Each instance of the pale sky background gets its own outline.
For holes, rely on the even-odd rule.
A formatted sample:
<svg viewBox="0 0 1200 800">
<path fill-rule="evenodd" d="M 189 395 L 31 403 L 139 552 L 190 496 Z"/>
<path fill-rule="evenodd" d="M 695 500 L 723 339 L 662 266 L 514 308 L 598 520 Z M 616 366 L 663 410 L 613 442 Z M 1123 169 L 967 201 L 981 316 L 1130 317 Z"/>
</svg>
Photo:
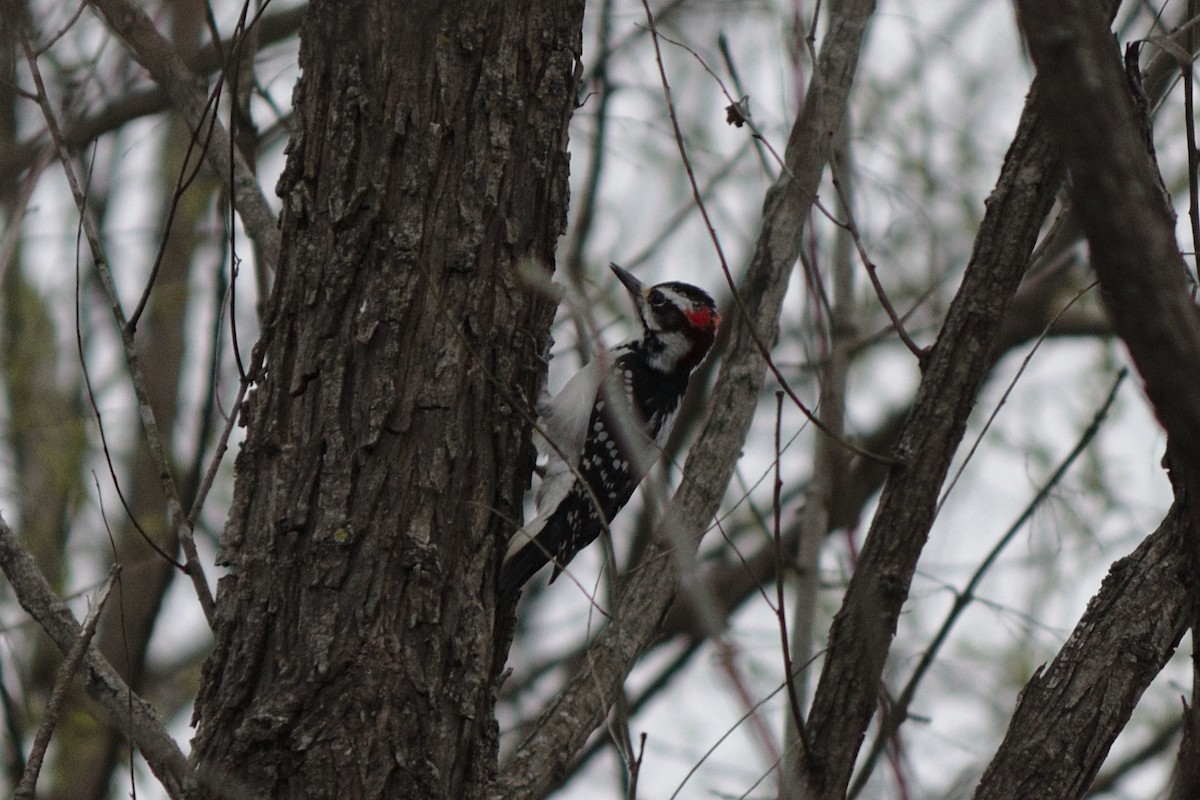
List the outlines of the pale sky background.
<svg viewBox="0 0 1200 800">
<path fill-rule="evenodd" d="M 1155 528 L 1172 500 L 1160 463 L 1164 439 L 1131 375 L 1098 439 L 994 566 L 921 687 L 902 735 L 910 798 L 966 798 L 999 743 L 1020 687 L 1061 645 L 1110 566 Z M 886 284 L 952 272 L 955 286 L 1032 78 L 1009 2 L 928 3 L 917 0 L 881 0 L 862 59 L 852 115 L 857 223 Z M 960 588 L 1078 438 L 1108 391 L 1116 368 L 1127 361 L 1122 347 L 1091 341 L 1049 341 L 1034 356 L 942 510 L 920 564 L 889 663 L 888 685 L 898 691 Z M 691 197 L 665 111 L 651 44 L 644 36 L 615 62 L 608 152 L 595 229 L 587 246 L 590 297 L 622 294 L 604 265 L 626 262 L 662 238 L 657 254 L 635 270 L 643 281 L 686 280 L 728 296 L 713 248 L 697 216 L 664 239 L 660 226 Z M 638 798 L 774 797 L 772 762 L 749 725 L 737 725 L 745 709 L 710 643 L 665 692 L 631 722 L 633 734 L 647 733 Z M 753 246 L 764 192 L 769 184 L 743 130 L 725 124 L 725 98 L 693 56 L 665 42 L 663 56 L 700 183 L 741 151 L 734 174 L 708 203 L 731 267 L 739 271 Z M 796 110 L 797 82 L 788 54 L 790 3 L 707 3 L 688 13 L 683 29 L 664 24 L 664 32 L 690 46 L 723 77 L 716 36 L 727 36 L 759 129 L 781 154 Z M 41 288 L 58 299 L 61 329 L 73 348 L 74 212 L 61 178 L 43 182 L 24 225 L 45 264 Z M 849 427 L 862 432 L 910 397 L 919 375 L 913 357 L 891 346 L 857 362 L 850 377 Z M 756 700 L 777 689 L 782 672 L 777 621 L 757 596 L 733 617 L 727 636 L 739 674 Z M 138 157 L 123 160 L 109 236 L 120 263 L 149 269 L 160 221 L 136 187 L 150 182 Z M 568 580 L 551 586 L 552 601 L 530 610 L 534 646 L 544 656 L 569 647 L 590 623 L 588 599 Z M 1179 712 L 1179 695 L 1190 693 L 1186 637 L 1180 653 L 1147 693 L 1110 759 L 1136 748 L 1150 729 L 1137 718 L 1159 721 Z M 189 585 L 176 581 L 154 643 L 154 659 L 169 662 L 204 643 L 208 635 Z M 770 382 L 739 470 L 746 481 L 757 481 L 773 462 L 774 385 Z M 619 768 L 608 754 L 593 761 L 559 796 L 573 799 L 620 797 Z M 783 419 L 784 439 L 801 434 L 783 457 L 783 481 L 794 487 L 808 477 L 813 438 L 798 410 L 788 408 Z M 834 537 L 824 548 L 820 629 L 839 604 L 850 553 L 844 537 Z M 296 73 L 294 44 L 264 53 L 260 75 L 279 107 L 288 108 Z M 974 441 L 1029 351 L 1028 346 L 1003 361 L 981 396 L 966 442 Z M 574 196 L 581 192 L 596 103 L 592 98 L 578 111 L 572 130 Z M 560 315 L 550 381 L 554 390 L 578 367 L 570 322 Z M 1157 798 L 1168 778 L 1161 759 L 1119 787 L 1123 798 Z M 619 0 L 612 22 L 618 41 L 646 24 L 640 2 Z M 77 587 L 91 586 L 99 576 L 93 557 L 106 542 L 76 543 Z M 608 345 L 629 332 L 628 306 L 596 311 Z M 101 408 L 116 419 L 133 412 L 128 392 L 120 381 L 104 386 Z M 811 324 L 798 274 L 785 304 L 784 327 Z M 161 135 L 161 117 L 132 125 L 117 145 L 134 150 Z M 779 747 L 787 699 L 782 692 L 761 706 L 762 717 Z M 672 644 L 635 670 L 628 683 L 633 695 L 680 647 Z M 232 491 L 226 480 L 207 502 L 206 521 L 219 531 Z M 96 345 L 88 365 L 99 374 L 114 375 L 117 351 Z M 277 148 L 259 165 L 270 202 L 282 158 Z M 777 362 L 794 364 L 807 356 L 794 333 L 775 351 Z M 899 798 L 887 767 L 862 797 Z M 585 70 L 595 49 L 597 3 L 590 3 L 585 39 Z M 145 273 L 118 276 L 125 301 L 134 305 Z M 1164 167 L 1178 167 L 1178 140 L 1167 138 L 1159 147 Z M 109 321 L 98 315 L 88 322 L 99 342 L 111 335 Z M 192 732 L 183 715 L 170 726 L 185 748 Z M 143 777 L 136 788 L 142 798 L 163 796 L 153 780 Z M 201 371 L 208 355 L 205 344 L 188 353 L 191 369 Z M 105 506 L 111 514 L 118 504 L 98 464 Z M 581 555 L 572 567 L 595 570 L 599 549 Z M 856 280 L 863 304 L 876 303 L 861 269 Z M 127 447 L 133 429 L 113 423 L 116 444 Z M 761 508 L 770 508 L 770 480 L 753 494 Z M 254 298 L 247 290 L 240 311 L 250 327 Z M 631 507 L 613 525 L 616 535 L 635 518 Z M 688 778 L 697 761 L 732 728 L 732 732 Z M 913 336 L 929 345 L 934 330 L 917 328 Z M 196 269 L 196 288 L 209 289 L 212 281 Z M 217 18 L 231 27 L 236 12 L 223 9 Z M 739 497 L 734 486 L 722 506 L 727 512 Z M 832 208 L 835 197 L 827 183 L 821 197 Z M 208 331 L 208 319 L 198 312 L 196 329 Z M 1181 217 L 1181 248 L 1191 248 Z M 723 546 L 713 533 L 704 549 Z M 509 659 L 538 655 L 526 648 Z"/>
</svg>

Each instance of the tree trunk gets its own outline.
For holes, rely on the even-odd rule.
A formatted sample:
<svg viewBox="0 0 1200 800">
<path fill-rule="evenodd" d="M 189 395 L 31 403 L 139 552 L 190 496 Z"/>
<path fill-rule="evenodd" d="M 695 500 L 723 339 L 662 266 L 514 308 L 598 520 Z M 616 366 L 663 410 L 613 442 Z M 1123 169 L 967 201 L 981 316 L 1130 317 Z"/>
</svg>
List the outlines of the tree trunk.
<svg viewBox="0 0 1200 800">
<path fill-rule="evenodd" d="M 532 462 L 529 410 L 546 365 L 539 359 L 554 307 L 521 278 L 525 261 L 551 268 L 557 238 L 564 227 L 567 191 L 566 133 L 577 90 L 583 2 L 340 2 L 312 0 L 302 31 L 302 76 L 295 94 L 296 127 L 280 187 L 284 248 L 261 345 L 265 367 L 243 410 L 248 437 L 238 457 L 235 496 L 220 554 L 231 570 L 220 584 L 215 650 L 206 665 L 197 708 L 196 757 L 210 792 L 262 797 L 471 798 L 479 795 L 496 770 L 495 673 L 504 656 L 496 651 L 494 583 L 497 557 L 517 521 Z"/>
</svg>

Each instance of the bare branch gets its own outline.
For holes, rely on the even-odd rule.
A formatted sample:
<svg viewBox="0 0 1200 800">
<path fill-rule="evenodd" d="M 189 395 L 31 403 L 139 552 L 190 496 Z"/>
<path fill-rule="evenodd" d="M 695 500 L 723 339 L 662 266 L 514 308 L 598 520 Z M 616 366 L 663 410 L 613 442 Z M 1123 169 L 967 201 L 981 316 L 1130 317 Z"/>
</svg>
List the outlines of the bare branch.
<svg viewBox="0 0 1200 800">
<path fill-rule="evenodd" d="M 717 83 L 728 100 L 736 104 L 718 76 L 694 50 L 671 40 L 659 33 L 647 0 L 642 0 L 656 54 L 656 61 L 676 142 L 698 211 L 702 217 L 738 311 L 744 316 L 748 315 L 746 306 L 724 254 L 719 237 L 709 215 L 686 148 L 662 58 L 659 40 L 664 39 L 689 51 Z M 817 429 L 851 452 L 889 465 L 893 463 L 889 458 L 864 450 L 854 443 L 839 437 L 801 400 L 773 360 L 769 347 L 753 325 L 745 329 L 762 355 L 767 367 L 792 402 Z M 759 133 L 746 114 L 741 114 L 740 119 L 749 126 L 758 140 L 762 142 L 781 163 L 783 171 L 787 172 L 792 166 L 785 160 L 780 160 L 766 138 Z M 819 206 L 813 187 L 813 202 Z M 825 152 L 829 152 L 828 141 Z"/>
<path fill-rule="evenodd" d="M 82 629 L 58 670 L 50 697 L 47 703 L 42 720 L 35 735 L 29 758 L 24 772 L 14 794 L 15 800 L 30 800 L 34 797 L 38 776 L 66 697 L 66 692 L 94 636 L 99 618 L 120 571 L 119 565 L 114 564 L 110 569 L 108 577 L 98 593 L 85 619 Z"/>
<path fill-rule="evenodd" d="M 908 717 L 908 709 L 922 680 L 961 614 L 975 599 L 978 585 L 1002 552 L 1048 498 L 1073 464 L 1095 438 L 1117 396 L 1117 392 L 1128 372 L 1121 370 L 1108 394 L 1088 426 L 1059 465 L 1039 489 L 1016 520 L 1000 538 L 974 572 L 962 591 L 956 593 L 954 603 L 899 695 L 889 708 L 886 718 L 876 735 L 869 754 L 848 794 L 851 799 L 858 796 L 871 774 L 873 765 L 890 739 Z"/>
<path fill-rule="evenodd" d="M 37 99 L 54 142 L 75 203 L 91 254 L 121 339 L 124 355 L 148 447 L 159 472 L 159 477 L 173 520 L 183 519 L 178 491 L 163 445 L 131 328 L 127 323 L 102 244 L 98 228 L 87 204 L 87 196 L 76 173 L 45 89 L 35 55 L 27 38 L 22 31 L 21 42 L 37 91 Z M 210 625 L 213 619 L 215 602 L 188 531 L 183 533 L 186 562 L 183 570 L 191 579 L 201 606 Z"/>
<path fill-rule="evenodd" d="M 151 705 L 131 691 L 112 666 L 93 645 L 88 645 L 83 659 L 86 690 L 104 711 L 110 725 L 124 733 L 138 748 L 170 797 L 183 799 L 194 783 L 186 758 L 175 742 L 166 732 L 162 722 Z M 8 524 L 0 516 L 0 568 L 8 579 L 21 605 L 41 626 L 65 655 L 80 640 L 82 629 L 68 607 L 55 595 L 30 554 L 24 549 Z"/>
<path fill-rule="evenodd" d="M 877 705 L 877 692 L 896 623 L 936 511 L 936 500 L 979 390 L 988 373 L 1005 311 L 1023 276 L 1039 230 L 1060 185 L 1060 172 L 1046 127 L 1033 109 L 1034 87 L 984 216 L 971 260 L 925 368 L 914 405 L 900 434 L 896 449 L 904 464 L 891 470 L 846 597 L 831 627 L 829 651 L 809 716 L 809 734 L 816 750 L 808 770 L 808 798 L 843 798 L 866 729 Z"/>
<path fill-rule="evenodd" d="M 740 291 L 749 316 L 733 314 L 731 343 L 709 402 L 710 411 L 699 437 L 688 456 L 681 485 L 665 524 L 675 524 L 695 546 L 709 525 L 741 451 L 765 378 L 766 360 L 753 342 L 759 331 L 774 342 L 782 301 L 799 252 L 802 232 L 831 148 L 833 135 L 842 123 L 867 23 L 875 9 L 872 0 L 853 0 L 840 4 L 830 18 L 827 35 L 803 111 L 792 129 L 785 158 L 787 168 L 767 193 L 763 223 L 755 253 Z M 632 574 L 621 596 L 615 620 L 598 636 L 587 659 L 588 667 L 573 676 L 563 692 L 544 712 L 537 727 L 503 770 L 494 793 L 507 798 L 536 798 L 561 774 L 606 713 L 632 663 L 652 639 L 658 623 L 674 595 L 680 579 L 667 552 L 657 543 L 650 551 L 643 567 Z M 688 575 L 689 589 L 696 576 Z"/>
<path fill-rule="evenodd" d="M 1019 1 L 1020 20 L 1043 86 L 1042 106 L 1072 177 L 1072 199 L 1090 244 L 1092 260 L 1117 332 L 1126 342 L 1146 386 L 1147 394 L 1174 448 L 1185 458 L 1194 474 L 1200 474 L 1200 394 L 1193 376 L 1200 361 L 1200 314 L 1191 297 L 1186 265 L 1176 241 L 1174 215 L 1152 156 L 1113 34 L 1095 3 L 1076 0 L 1037 2 Z"/>
<path fill-rule="evenodd" d="M 138 118 L 163 112 L 171 108 L 171 99 L 159 85 L 131 90 L 119 96 L 107 98 L 107 104 L 95 112 L 79 118 L 64 120 L 63 137 L 70 149 L 75 152 L 104 134 L 112 131 Z M 39 152 L 47 148 L 44 131 L 0 151 L 0 182 L 13 179 L 37 160 Z M 305 4 L 279 12 L 264 15 L 258 23 L 258 37 L 260 46 L 276 43 L 295 35 L 306 9 Z M 211 74 L 224 66 L 223 52 L 233 48 L 234 39 L 226 39 L 216 45 L 211 44 L 201 48 L 189 62 L 193 71 L 203 75 Z"/>
<path fill-rule="evenodd" d="M 835 161 L 831 171 L 831 179 L 839 197 L 839 201 L 846 215 L 846 221 L 839 220 L 830 212 L 824 209 L 826 217 L 849 234 L 857 250 L 878 299 L 898 336 L 922 366 L 928 356 L 928 349 L 917 345 L 905 328 L 903 322 L 890 300 L 878 276 L 878 269 L 865 247 L 844 189 L 839 167 Z"/>
<path fill-rule="evenodd" d="M 1014 800 L 1031 797 L 1082 797 L 1140 695 L 1170 657 L 1190 620 L 1196 592 L 1185 577 L 1190 570 L 1189 558 L 1181 544 L 1191 523 L 1185 502 L 1177 502 L 1157 529 L 1129 556 L 1116 563 L 1063 648 L 1048 668 L 1037 672 L 1022 691 L 1005 739 L 983 776 L 974 800 Z"/>
<path fill-rule="evenodd" d="M 253 171 L 239 151 L 231 146 L 228 132 L 217 118 L 202 79 L 187 67 L 169 40 L 162 36 L 142 9 L 128 0 L 90 0 L 104 15 L 113 31 L 124 41 L 132 54 L 163 88 L 196 134 L 210 126 L 210 145 L 205 150 L 205 156 L 218 179 L 224 180 L 230 175 L 234 176 L 230 190 L 246 229 L 272 271 L 277 268 L 280 250 L 280 235 L 275 214 L 270 208 Z"/>
</svg>

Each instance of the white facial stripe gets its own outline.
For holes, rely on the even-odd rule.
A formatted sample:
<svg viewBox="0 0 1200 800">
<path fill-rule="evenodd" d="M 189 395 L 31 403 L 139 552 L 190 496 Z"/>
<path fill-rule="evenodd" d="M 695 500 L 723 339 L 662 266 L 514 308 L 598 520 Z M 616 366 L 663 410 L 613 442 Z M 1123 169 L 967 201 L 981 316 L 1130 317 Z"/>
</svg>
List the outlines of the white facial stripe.
<svg viewBox="0 0 1200 800">
<path fill-rule="evenodd" d="M 648 303 L 650 291 L 655 291 L 661 294 L 667 302 L 681 311 L 685 316 L 701 309 L 702 305 L 681 292 L 665 286 L 660 285 L 646 290 L 647 303 L 645 307 L 649 314 L 643 321 L 647 330 L 661 335 L 666 332 L 658 326 L 661 309 L 656 309 Z M 690 349 L 690 342 L 680 341 L 679 345 L 682 349 L 668 345 L 668 350 L 676 352 L 681 356 Z M 654 362 L 665 363 L 674 363 L 672 362 L 665 362 L 660 358 L 655 358 Z"/>
<path fill-rule="evenodd" d="M 659 290 L 663 296 L 677 307 L 684 311 L 691 310 L 693 305 L 691 300 L 682 294 L 670 288 L 660 288 Z"/>
</svg>

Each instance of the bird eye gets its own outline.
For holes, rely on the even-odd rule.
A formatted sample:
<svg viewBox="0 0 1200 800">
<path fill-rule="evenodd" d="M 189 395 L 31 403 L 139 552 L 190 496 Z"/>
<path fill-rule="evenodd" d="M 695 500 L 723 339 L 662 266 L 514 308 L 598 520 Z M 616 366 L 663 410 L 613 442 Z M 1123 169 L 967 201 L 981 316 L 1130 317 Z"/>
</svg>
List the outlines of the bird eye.
<svg viewBox="0 0 1200 800">
<path fill-rule="evenodd" d="M 653 290 L 649 296 L 649 303 L 654 308 L 662 308 L 667 302 L 665 297 L 659 290 Z"/>
</svg>

